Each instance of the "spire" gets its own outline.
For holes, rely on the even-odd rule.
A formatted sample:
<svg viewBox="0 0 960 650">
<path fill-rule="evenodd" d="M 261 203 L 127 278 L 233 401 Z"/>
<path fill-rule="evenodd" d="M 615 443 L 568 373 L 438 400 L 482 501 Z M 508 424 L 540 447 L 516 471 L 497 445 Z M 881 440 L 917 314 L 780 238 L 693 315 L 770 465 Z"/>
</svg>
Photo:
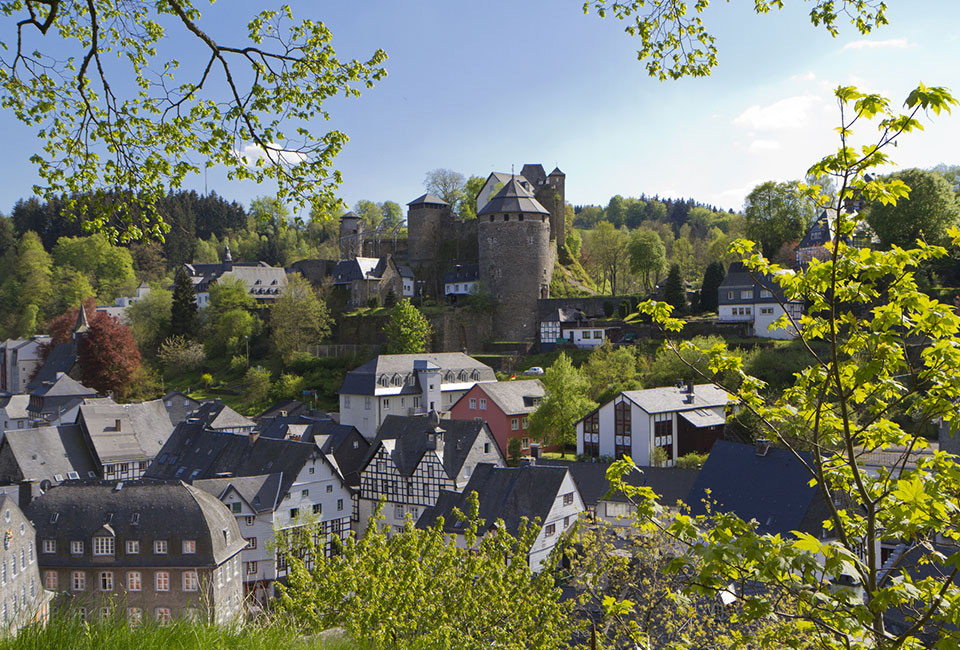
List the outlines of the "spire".
<svg viewBox="0 0 960 650">
<path fill-rule="evenodd" d="M 233 262 L 230 250 L 228 244 L 225 244 L 225 248 L 224 259 L 222 266 L 223 272 L 232 271 L 232 264 Z"/>
<path fill-rule="evenodd" d="M 79 307 L 77 320 L 73 330 L 74 339 L 78 335 L 87 332 L 90 327 L 87 317 L 84 305 L 81 303 Z"/>
</svg>

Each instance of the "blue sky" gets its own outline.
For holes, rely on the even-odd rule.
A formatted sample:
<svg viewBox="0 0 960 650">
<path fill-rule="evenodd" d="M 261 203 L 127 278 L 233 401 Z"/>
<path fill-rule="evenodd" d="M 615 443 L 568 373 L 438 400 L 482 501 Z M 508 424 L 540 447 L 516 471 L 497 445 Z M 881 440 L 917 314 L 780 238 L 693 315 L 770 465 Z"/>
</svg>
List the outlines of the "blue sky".
<svg viewBox="0 0 960 650">
<path fill-rule="evenodd" d="M 751 12 L 752 2 L 716 3 L 704 18 L 717 37 L 721 66 L 708 78 L 665 83 L 650 79 L 635 54 L 636 46 L 618 21 L 583 15 L 580 0 L 533 0 L 472 3 L 431 0 L 344 2 L 305 0 L 292 3 L 295 13 L 330 25 L 341 58 L 365 58 L 378 46 L 388 52 L 388 77 L 358 99 L 330 101 L 333 120 L 315 128 L 340 128 L 352 138 L 336 163 L 345 178 L 339 194 L 349 205 L 360 199 L 408 201 L 422 193 L 425 172 L 440 166 L 479 176 L 536 161 L 567 173 L 567 201 L 576 204 L 605 204 L 612 194 L 682 196 L 739 210 L 746 194 L 760 181 L 800 178 L 810 164 L 837 145 L 832 130 L 839 116 L 830 91 L 841 82 L 888 95 L 898 104 L 918 82 L 947 86 L 960 96 L 958 79 L 960 3 L 928 0 L 891 0 L 890 24 L 865 38 L 845 23 L 836 39 L 808 23 L 809 4 L 793 0 L 784 11 L 758 17 Z M 960 113 L 929 118 L 924 132 L 903 138 L 892 154 L 898 167 L 959 163 Z M 0 212 L 8 213 L 18 198 L 29 196 L 35 176 L 28 157 L 40 147 L 32 132 L 0 112 L 7 149 L 0 163 Z M 207 28 L 222 38 L 240 29 L 266 3 L 231 0 L 205 10 Z M 247 205 L 255 196 L 271 194 L 272 186 L 231 183 L 216 169 L 207 177 L 208 188 Z M 196 178 L 192 187 L 203 190 L 203 178 Z"/>
</svg>

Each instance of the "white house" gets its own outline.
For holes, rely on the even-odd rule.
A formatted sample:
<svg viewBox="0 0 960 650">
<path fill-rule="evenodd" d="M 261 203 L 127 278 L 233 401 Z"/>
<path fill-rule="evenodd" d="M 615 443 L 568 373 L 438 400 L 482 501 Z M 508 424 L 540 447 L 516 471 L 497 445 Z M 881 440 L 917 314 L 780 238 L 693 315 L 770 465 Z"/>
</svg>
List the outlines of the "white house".
<svg viewBox="0 0 960 650">
<path fill-rule="evenodd" d="M 517 536 L 522 520 L 538 523 L 541 528 L 530 550 L 529 560 L 531 569 L 537 571 L 543 566 L 552 550 L 585 509 L 577 484 L 566 467 L 535 465 L 512 468 L 497 467 L 491 464 L 477 465 L 472 478 L 460 492 L 444 491 L 434 506 L 424 512 L 417 525 L 422 528 L 431 527 L 439 516 L 444 518 L 444 531 L 456 536 L 458 547 L 467 548 L 463 530 L 466 524 L 454 515 L 453 509 L 458 508 L 463 512 L 469 512 L 467 500 L 472 492 L 476 492 L 479 506 L 478 517 L 481 521 L 477 536 L 485 534 L 502 521 L 506 532 Z"/>
<path fill-rule="evenodd" d="M 577 453 L 585 456 L 621 458 L 629 455 L 638 466 L 655 465 L 654 448 L 662 449 L 664 465 L 673 466 L 677 458 L 687 454 L 707 452 L 722 434 L 725 421 L 725 409 L 730 400 L 728 394 L 714 384 L 690 384 L 684 386 L 655 388 L 643 390 L 624 391 L 577 422 Z"/>
<path fill-rule="evenodd" d="M 0 344 L 0 390 L 16 394 L 22 394 L 27 392 L 27 385 L 31 378 L 43 362 L 40 349 L 41 345 L 50 342 L 50 336 L 37 336 L 27 339 L 9 339 Z"/>
<path fill-rule="evenodd" d="M 734 262 L 731 266 L 724 280 L 718 290 L 718 320 L 722 322 L 751 322 L 753 336 L 786 340 L 796 338 L 796 330 L 792 325 L 785 328 L 770 329 L 771 325 L 783 315 L 787 313 L 798 322 L 803 313 L 803 302 L 785 300 L 781 286 L 768 277 L 754 277 L 740 262 Z M 792 272 L 784 269 L 784 273 Z"/>
<path fill-rule="evenodd" d="M 572 343 L 577 347 L 583 349 L 592 349 L 601 346 L 607 338 L 608 329 L 588 317 L 582 312 L 573 308 L 558 308 L 540 320 L 540 338 L 542 351 L 550 351 L 555 345 Z"/>
<path fill-rule="evenodd" d="M 469 264 L 467 265 L 458 265 L 444 274 L 444 295 L 449 299 L 455 299 L 462 296 L 468 296 L 477 293 L 480 287 L 479 278 L 479 264 Z"/>
<path fill-rule="evenodd" d="M 434 410 L 440 412 L 448 411 L 457 400 L 478 382 L 496 381 L 495 373 L 490 367 L 462 353 L 383 355 L 347 373 L 340 390 L 340 423 L 354 426 L 368 439 L 374 438 L 378 428 L 388 415 L 422 415 Z"/>
</svg>

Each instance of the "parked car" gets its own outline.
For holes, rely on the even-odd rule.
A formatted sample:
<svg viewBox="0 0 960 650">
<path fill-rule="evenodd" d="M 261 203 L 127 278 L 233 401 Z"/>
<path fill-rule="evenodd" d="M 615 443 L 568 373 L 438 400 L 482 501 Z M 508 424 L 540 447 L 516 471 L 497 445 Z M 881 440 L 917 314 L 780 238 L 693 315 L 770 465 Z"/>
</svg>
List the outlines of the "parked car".
<svg viewBox="0 0 960 650">
<path fill-rule="evenodd" d="M 635 332 L 628 332 L 623 335 L 619 341 L 619 345 L 634 345 L 636 342 L 637 336 Z"/>
<path fill-rule="evenodd" d="M 543 375 L 546 373 L 542 367 L 535 366 L 531 367 L 524 371 L 524 375 Z"/>
</svg>

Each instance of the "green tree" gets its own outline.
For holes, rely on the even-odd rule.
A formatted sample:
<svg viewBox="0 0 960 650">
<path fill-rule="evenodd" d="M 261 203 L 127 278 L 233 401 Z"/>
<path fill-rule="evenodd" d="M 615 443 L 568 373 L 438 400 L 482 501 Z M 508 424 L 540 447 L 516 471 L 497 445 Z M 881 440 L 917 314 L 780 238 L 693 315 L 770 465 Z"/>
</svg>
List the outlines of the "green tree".
<svg viewBox="0 0 960 650">
<path fill-rule="evenodd" d="M 258 320 L 251 312 L 255 305 L 254 298 L 250 295 L 246 284 L 239 278 L 225 273 L 217 282 L 209 287 L 210 302 L 206 310 L 206 320 L 209 333 L 206 341 L 211 347 L 211 351 L 230 351 L 238 349 L 246 339 L 254 335 Z"/>
<path fill-rule="evenodd" d="M 560 446 L 562 457 L 566 452 L 566 446 L 576 443 L 576 422 L 598 405 L 588 397 L 590 386 L 565 353 L 561 353 L 555 361 L 546 371 L 542 380 L 545 390 L 545 398 L 530 417 L 530 432 L 547 444 Z"/>
<path fill-rule="evenodd" d="M 372 230 L 377 228 L 384 217 L 383 213 L 379 205 L 370 200 L 358 200 L 353 207 L 353 211 L 362 218 L 364 224 L 364 228 Z"/>
<path fill-rule="evenodd" d="M 596 402 L 603 403 L 614 394 L 627 390 L 637 389 L 641 387 L 638 377 L 638 365 L 636 357 L 630 348 L 622 347 L 616 347 L 608 342 L 604 343 L 592 351 L 580 370 L 589 387 L 588 396 Z"/>
<path fill-rule="evenodd" d="M 161 285 L 154 285 L 149 292 L 139 300 L 127 308 L 125 318 L 132 334 L 142 354 L 151 357 L 155 354 L 160 343 L 170 335 L 170 329 L 173 300 L 173 293 Z"/>
<path fill-rule="evenodd" d="M 309 281 L 298 274 L 293 274 L 288 279 L 288 283 L 271 308 L 270 313 L 270 323 L 274 342 L 283 357 L 288 358 L 295 352 L 303 351 L 307 345 L 318 342 L 330 334 L 331 317 L 325 304 L 317 295 Z"/>
<path fill-rule="evenodd" d="M 919 238 L 930 244 L 942 245 L 948 242 L 947 229 L 957 225 L 960 218 L 960 205 L 951 186 L 940 173 L 916 169 L 908 169 L 890 175 L 887 180 L 898 180 L 910 187 L 909 197 L 898 201 L 894 204 L 885 204 L 878 202 L 869 206 L 867 220 L 879 238 L 883 247 L 895 246 L 906 247 L 914 245 Z"/>
<path fill-rule="evenodd" d="M 580 257 L 581 249 L 583 241 L 579 231 L 573 228 L 568 228 L 565 239 L 565 243 L 570 254 L 574 259 L 578 259 Z"/>
<path fill-rule="evenodd" d="M 404 220 L 404 214 L 400 205 L 393 201 L 384 201 L 378 205 L 383 217 L 386 227 L 392 230 L 401 224 Z"/>
<path fill-rule="evenodd" d="M 657 233 L 642 227 L 631 234 L 628 248 L 630 268 L 633 273 L 640 274 L 645 292 L 651 292 L 659 280 L 660 274 L 666 269 L 666 250 L 662 240 Z"/>
<path fill-rule="evenodd" d="M 430 528 L 418 529 L 410 519 L 399 533 L 382 530 L 378 519 L 372 519 L 363 537 L 351 536 L 347 541 L 331 540 L 338 552 L 329 558 L 321 545 L 328 537 L 317 534 L 317 525 L 308 523 L 299 531 L 291 531 L 291 540 L 281 546 L 301 546 L 307 553 L 288 553 L 290 567 L 288 584 L 279 587 L 278 610 L 317 632 L 338 626 L 371 650 L 424 650 L 431 648 L 530 650 L 560 650 L 567 647 L 571 632 L 568 603 L 560 601 L 561 592 L 549 570 L 534 574 L 529 567 L 528 554 L 540 527 L 522 520 L 516 539 L 500 523 L 478 520 L 478 502 L 474 492 L 469 513 L 456 513 L 463 518 L 462 532 L 467 549 L 448 540 L 442 517 Z M 313 562 L 309 569 L 304 559 Z"/>
<path fill-rule="evenodd" d="M 92 279 L 98 300 L 105 303 L 111 303 L 118 296 L 132 293 L 136 286 L 136 278 L 133 268 L 133 259 L 128 249 L 112 245 L 103 234 L 97 233 L 84 237 L 60 237 L 53 251 L 54 263 L 59 267 L 70 268 Z"/>
<path fill-rule="evenodd" d="M 266 399 L 270 392 L 272 386 L 271 381 L 271 374 L 269 370 L 259 367 L 250 367 L 245 374 L 244 379 L 245 398 L 249 401 L 254 402 L 260 401 Z"/>
<path fill-rule="evenodd" d="M 95 298 L 97 294 L 86 274 L 69 267 L 58 266 L 54 268 L 52 280 L 53 292 L 51 303 L 54 309 L 61 312 L 78 305 L 88 298 Z"/>
<path fill-rule="evenodd" d="M 470 176 L 467 180 L 462 194 L 462 198 L 458 207 L 458 214 L 463 219 L 475 219 L 477 210 L 476 199 L 481 190 L 486 182 L 486 178 L 478 176 Z"/>
<path fill-rule="evenodd" d="M 718 295 L 719 288 L 725 278 L 725 270 L 722 262 L 716 261 L 710 263 L 704 273 L 703 279 L 699 296 L 699 310 L 702 312 L 716 312 L 718 309 L 719 293 Z"/>
<path fill-rule="evenodd" d="M 31 304 L 38 306 L 40 316 L 45 318 L 52 295 L 52 258 L 44 249 L 38 234 L 28 231 L 21 236 L 18 248 L 18 256 L 16 273 L 20 288 L 19 297 L 19 302 L 21 309 Z"/>
<path fill-rule="evenodd" d="M 773 257 L 785 243 L 798 240 L 802 237 L 807 226 L 816 214 L 816 205 L 802 190 L 799 183 L 795 181 L 778 183 L 774 181 L 768 181 L 755 187 L 745 199 L 744 212 L 747 223 L 746 236 L 759 243 L 765 256 Z"/>
<path fill-rule="evenodd" d="M 175 277 L 170 316 L 170 335 L 189 336 L 195 333 L 198 309 L 196 301 L 196 294 L 190 278 L 185 269 L 181 267 Z"/>
<path fill-rule="evenodd" d="M 220 263 L 220 254 L 216 246 L 211 242 L 200 239 L 197 239 L 194 249 L 194 253 L 191 261 L 194 263 L 207 264 Z"/>
<path fill-rule="evenodd" d="M 386 353 L 391 354 L 425 353 L 431 334 L 431 328 L 430 324 L 420 311 L 413 305 L 409 298 L 405 298 L 396 304 L 390 311 L 390 317 L 388 322 L 384 327 L 384 333 L 386 337 Z"/>
<path fill-rule="evenodd" d="M 36 332 L 38 323 L 37 319 L 39 310 L 36 304 L 29 304 L 23 309 L 17 324 L 17 333 L 19 337 L 26 338 L 32 337 Z"/>
<path fill-rule="evenodd" d="M 686 290 L 685 285 L 678 265 L 674 263 L 671 267 L 664 284 L 663 293 L 664 301 L 673 306 L 675 314 L 685 314 L 687 309 Z"/>
<path fill-rule="evenodd" d="M 603 220 L 610 222 L 616 228 L 626 225 L 627 207 L 625 199 L 620 195 L 615 195 L 609 200 L 608 204 L 604 210 Z"/>
<path fill-rule="evenodd" d="M 960 620 L 960 585 L 955 540 L 960 539 L 960 522 L 954 500 L 960 489 L 960 467 L 956 456 L 940 451 L 914 456 L 929 446 L 923 434 L 926 424 L 940 420 L 954 433 L 960 428 L 956 404 L 960 397 L 960 319 L 953 306 L 940 303 L 920 291 L 915 279 L 915 267 L 947 254 L 943 247 L 923 245 L 910 250 L 879 251 L 849 247 L 844 241 L 863 223 L 863 215 L 843 211 L 849 201 L 893 203 L 906 197 L 910 190 L 902 180 L 866 177 L 877 165 L 889 163 L 886 151 L 894 141 L 921 126 L 916 114 L 946 111 L 958 103 L 944 88 L 920 86 L 907 96 L 905 113 L 894 112 L 885 98 L 842 86 L 835 91 L 843 111 L 838 130 L 842 146 L 810 168 L 811 175 L 837 179 L 836 222 L 828 260 L 814 261 L 801 273 L 780 273 L 757 252 L 754 242 L 739 240 L 733 250 L 754 273 L 773 275 L 789 299 L 809 302 L 798 336 L 811 361 L 782 395 L 766 398 L 763 382 L 743 373 L 743 363 L 718 346 L 708 352 L 710 372 L 735 372 L 740 385 L 726 387 L 740 409 L 754 415 L 763 436 L 797 453 L 799 440 L 811 449 L 809 456 L 793 455 L 805 468 L 824 505 L 826 540 L 802 533 L 786 536 L 760 534 L 752 523 L 728 513 L 676 519 L 665 528 L 679 550 L 674 568 L 690 576 L 700 594 L 729 593 L 744 605 L 742 621 L 789 617 L 803 635 L 822 648 L 852 650 L 883 648 L 955 647 L 959 641 L 955 621 Z M 646 303 L 640 308 L 672 332 L 683 328 L 665 303 Z M 882 540 L 897 540 L 906 547 L 891 569 L 884 567 L 879 554 Z M 877 121 L 880 135 L 859 146 L 852 127 L 865 125 Z M 637 497 L 644 516 L 657 512 L 649 490 L 623 487 Z M 867 469 L 864 459 L 891 454 L 895 469 Z M 795 598 L 796 610 L 784 611 L 775 591 L 783 588 Z M 858 589 L 835 588 L 852 575 Z M 612 600 L 604 609 L 629 609 L 629 604 Z M 757 585 L 748 592 L 729 589 L 740 583 Z M 949 233 L 960 246 L 960 229 Z M 672 347 L 681 352 L 689 346 L 682 343 Z"/>
<path fill-rule="evenodd" d="M 617 296 L 618 282 L 628 267 L 628 246 L 630 239 L 625 229 L 615 228 L 610 222 L 602 221 L 588 234 L 587 245 L 590 257 L 599 272 L 600 283 L 610 289 L 610 295 Z"/>
</svg>

